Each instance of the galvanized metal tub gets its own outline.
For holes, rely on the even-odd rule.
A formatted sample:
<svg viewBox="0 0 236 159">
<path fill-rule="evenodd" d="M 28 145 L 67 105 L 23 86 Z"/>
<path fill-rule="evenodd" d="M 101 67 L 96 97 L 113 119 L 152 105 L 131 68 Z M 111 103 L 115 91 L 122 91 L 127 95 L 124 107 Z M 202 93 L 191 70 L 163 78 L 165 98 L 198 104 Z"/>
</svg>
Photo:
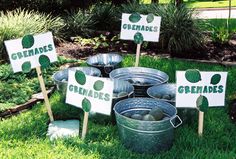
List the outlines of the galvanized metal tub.
<svg viewBox="0 0 236 159">
<path fill-rule="evenodd" d="M 58 91 L 65 97 L 67 88 L 68 78 L 68 71 L 71 70 L 79 70 L 83 72 L 87 75 L 96 76 L 98 77 L 101 76 L 101 73 L 99 69 L 92 67 L 72 67 L 70 68 L 66 68 L 68 69 L 61 70 L 53 74 L 53 78 L 54 82 L 56 85 Z"/>
<path fill-rule="evenodd" d="M 150 98 L 130 98 L 121 101 L 116 104 L 114 108 L 116 119 L 117 124 L 119 132 L 120 138 L 125 147 L 135 152 L 142 153 L 156 153 L 170 149 L 173 143 L 174 137 L 174 128 L 178 127 L 182 122 L 180 118 L 176 115 L 177 111 L 175 107 L 169 103 Z M 141 110 L 149 110 L 155 107 L 159 107 L 163 111 L 165 115 L 169 116 L 169 118 L 158 121 L 145 121 L 128 118 L 122 114 L 129 112 L 130 113 L 136 113 Z M 176 117 L 180 122 L 179 124 L 175 125 Z"/>
<path fill-rule="evenodd" d="M 166 84 L 155 86 L 148 88 L 147 93 L 149 97 L 160 100 L 168 102 L 174 105 L 175 106 L 176 102 L 175 104 L 176 88 L 176 84 L 166 83 L 168 84 Z M 195 120 L 197 115 L 197 111 L 196 109 L 188 108 L 177 108 L 178 112 L 178 114 L 182 120 L 184 124 L 188 123 L 192 123 L 192 121 L 194 118 Z M 171 100 L 160 98 L 160 95 L 169 95 L 173 98 Z"/>
<path fill-rule="evenodd" d="M 146 97 L 148 96 L 146 92 L 148 88 L 154 85 L 158 85 L 163 84 L 168 82 L 169 78 L 169 76 L 165 73 L 161 71 L 154 69 L 142 67 L 129 67 L 125 68 L 120 68 L 112 71 L 109 76 L 110 76 L 111 79 L 118 79 L 127 81 L 131 83 L 134 87 L 134 96 L 137 97 Z"/>
<path fill-rule="evenodd" d="M 133 96 L 134 91 L 134 87 L 128 82 L 127 81 L 117 80 L 115 78 L 114 83 L 113 96 L 112 101 L 112 112 L 111 114 L 112 122 L 115 123 L 115 115 L 113 109 L 116 103 L 120 101 L 128 98 Z M 125 94 L 120 96 L 116 96 L 119 94 L 123 92 L 127 93 Z M 117 95 L 114 96 L 114 94 L 115 94 Z"/>
<path fill-rule="evenodd" d="M 147 93 L 149 97 L 164 101 L 168 102 L 174 105 L 175 105 L 175 101 L 176 89 L 176 84 L 167 83 L 165 84 L 160 85 L 156 86 L 153 86 L 147 89 Z M 167 99 L 162 97 L 165 96 L 169 97 L 168 96 L 171 98 Z"/>
<path fill-rule="evenodd" d="M 86 61 L 88 65 L 99 69 L 101 72 L 103 77 L 109 77 L 109 73 L 113 70 L 121 67 L 122 58 L 119 54 L 114 52 L 114 53 L 106 53 L 100 54 L 102 53 L 92 56 L 90 56 Z"/>
</svg>

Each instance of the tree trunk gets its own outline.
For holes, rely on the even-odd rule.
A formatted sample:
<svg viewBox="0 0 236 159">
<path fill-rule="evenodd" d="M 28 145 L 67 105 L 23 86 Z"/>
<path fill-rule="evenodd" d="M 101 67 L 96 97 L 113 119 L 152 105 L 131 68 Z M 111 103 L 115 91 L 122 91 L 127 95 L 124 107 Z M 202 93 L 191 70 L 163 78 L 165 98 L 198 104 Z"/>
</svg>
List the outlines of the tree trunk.
<svg viewBox="0 0 236 159">
<path fill-rule="evenodd" d="M 175 0 L 175 5 L 178 6 L 183 3 L 183 0 Z"/>
<path fill-rule="evenodd" d="M 159 3 L 159 0 L 153 0 L 150 2 L 155 3 Z"/>
<path fill-rule="evenodd" d="M 231 15 L 231 11 L 232 5 L 231 0 L 229 0 L 229 15 L 227 21 L 227 30 L 229 34 L 230 28 L 230 23 Z"/>
</svg>

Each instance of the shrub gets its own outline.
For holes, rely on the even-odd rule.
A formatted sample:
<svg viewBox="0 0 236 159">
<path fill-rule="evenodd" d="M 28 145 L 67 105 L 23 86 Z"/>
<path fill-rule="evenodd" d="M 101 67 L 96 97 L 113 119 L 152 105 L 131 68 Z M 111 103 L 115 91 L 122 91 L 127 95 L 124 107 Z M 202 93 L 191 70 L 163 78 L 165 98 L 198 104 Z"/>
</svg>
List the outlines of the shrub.
<svg viewBox="0 0 236 159">
<path fill-rule="evenodd" d="M 230 38 L 230 34 L 226 28 L 224 27 L 219 27 L 221 28 L 215 27 L 213 27 L 213 29 L 211 33 L 211 38 L 214 43 L 223 44 L 225 44 L 229 42 Z"/>
<path fill-rule="evenodd" d="M 121 5 L 121 10 L 120 8 L 121 13 L 132 13 L 136 12 L 142 14 L 148 14 L 153 12 L 153 8 L 154 4 L 147 5 L 143 4 L 141 4 L 140 5 L 139 0 L 132 0 L 128 1 L 128 2 Z"/>
<path fill-rule="evenodd" d="M 8 0 L 1 0 L 0 5 L 0 10 L 4 10 L 4 11 L 17 9 L 18 8 L 22 8 L 27 9 L 40 11 L 48 13 L 60 13 L 65 9 L 66 9 L 70 8 L 74 6 L 74 4 L 72 4 L 72 0 L 51 0 L 53 1 L 45 0 Z"/>
<path fill-rule="evenodd" d="M 231 37 L 234 32 L 234 27 L 232 27 L 233 21 L 233 19 L 232 18 L 229 22 L 229 27 L 227 27 L 227 20 L 225 19 L 211 19 L 206 22 L 207 30 L 211 32 L 211 36 L 212 42 L 216 43 L 217 44 L 227 44 L 229 41 Z"/>
<path fill-rule="evenodd" d="M 38 81 L 37 74 L 35 69 L 33 69 L 28 73 L 21 73 L 23 72 L 14 73 L 10 65 L 11 64 L 3 64 L 1 65 L 0 66 L 0 105 L 1 107 L 1 103 L 11 103 L 12 105 L 21 104 L 25 103 L 25 102 L 31 98 L 32 94 L 36 93 L 41 92 L 41 89 Z M 52 78 L 52 74 L 59 69 L 60 69 L 60 66 L 65 64 L 78 62 L 77 60 L 73 60 L 58 56 L 58 61 L 52 64 L 51 65 L 51 66 L 46 69 L 42 69 L 44 76 L 45 85 L 47 89 L 53 86 L 54 86 L 54 84 Z M 4 108 L 0 108 L 0 113 L 2 109 Z"/>
<path fill-rule="evenodd" d="M 92 8 L 91 15 L 92 13 L 92 19 L 95 23 L 94 28 L 95 26 L 96 30 L 103 30 L 108 31 L 119 30 L 120 26 L 119 23 L 120 15 L 117 10 L 117 7 L 116 7 L 110 3 L 96 3 Z"/>
<path fill-rule="evenodd" d="M 4 48 L 4 41 L 7 40 L 22 37 L 27 34 L 35 34 L 50 31 L 52 31 L 56 38 L 62 38 L 62 33 L 61 31 L 64 26 L 62 19 L 58 17 L 54 17 L 54 18 L 50 15 L 41 14 L 37 12 L 29 11 L 18 9 L 13 11 L 9 11 L 5 13 L 4 12 L 0 12 L 0 42 L 0 60 L 7 61 L 7 56 L 6 51 Z"/>
<path fill-rule="evenodd" d="M 67 38 L 71 37 L 72 36 L 79 36 L 77 35 L 85 36 L 89 36 L 93 31 L 94 23 L 96 23 L 92 20 L 91 15 L 88 11 L 76 10 L 78 11 L 75 11 L 67 12 L 67 16 L 65 18 L 66 28 Z"/>
<path fill-rule="evenodd" d="M 193 18 L 193 16 L 194 10 L 188 8 L 184 5 L 179 5 L 177 8 L 176 6 L 172 4 L 167 4 L 169 5 L 165 5 L 155 6 L 155 14 L 159 15 L 162 19 L 161 26 L 161 33 L 160 37 L 163 41 L 165 46 L 167 47 L 169 52 L 173 53 L 174 55 L 183 53 L 187 51 L 191 51 L 195 49 L 199 49 L 202 45 L 203 40 L 203 36 L 201 28 L 202 26 L 201 22 Z"/>
</svg>

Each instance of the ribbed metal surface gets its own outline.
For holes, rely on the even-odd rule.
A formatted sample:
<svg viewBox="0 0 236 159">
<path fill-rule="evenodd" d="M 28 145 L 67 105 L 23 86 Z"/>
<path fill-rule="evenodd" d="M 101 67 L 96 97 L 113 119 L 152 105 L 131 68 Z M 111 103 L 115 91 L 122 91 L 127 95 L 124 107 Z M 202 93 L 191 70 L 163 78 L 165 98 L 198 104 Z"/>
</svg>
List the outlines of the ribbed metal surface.
<svg viewBox="0 0 236 159">
<path fill-rule="evenodd" d="M 113 79 L 117 79 L 124 80 L 129 82 L 133 85 L 135 89 L 134 93 L 135 97 L 147 97 L 147 93 L 146 92 L 148 88 L 154 85 L 158 85 L 166 83 L 169 80 L 169 76 L 165 73 L 161 71 L 154 69 L 142 67 L 128 67 L 126 68 L 120 68 L 112 71 L 109 76 Z"/>
<path fill-rule="evenodd" d="M 176 94 L 176 84 L 172 84 L 168 83 L 169 84 L 166 84 L 155 86 L 148 88 L 147 92 L 148 96 L 150 96 L 152 98 L 168 102 L 174 105 L 175 107 L 175 100 L 171 100 L 161 99 L 156 98 L 157 95 L 160 94 L 164 95 L 166 94 L 175 96 Z M 194 121 L 192 120 L 197 118 L 197 111 L 196 109 L 186 108 L 177 108 L 178 110 L 178 114 L 182 120 L 184 124 L 188 123 L 192 123 Z"/>
<path fill-rule="evenodd" d="M 86 62 L 90 66 L 98 68 L 101 72 L 103 77 L 109 77 L 109 73 L 113 70 L 121 67 L 122 58 L 119 54 L 115 53 L 108 53 L 104 54 L 100 53 L 100 54 L 95 55 L 88 58 Z"/>
<path fill-rule="evenodd" d="M 170 122 L 170 120 L 175 118 L 177 112 L 176 108 L 172 105 L 166 102 L 150 98 L 130 98 L 121 101 L 116 104 L 114 108 L 117 123 L 120 137 L 122 142 L 124 146 L 133 151 L 140 153 L 157 153 L 161 151 L 167 150 L 172 147 L 174 136 L 174 129 Z M 164 120 L 156 121 L 145 121 L 132 119 L 122 115 L 127 112 L 131 112 L 136 113 L 141 110 L 149 110 L 155 107 L 159 107 L 164 113 L 168 118 Z"/>
<path fill-rule="evenodd" d="M 147 93 L 149 97 L 164 101 L 168 102 L 174 105 L 175 105 L 175 99 L 173 100 L 161 99 L 157 98 L 157 95 L 170 95 L 175 97 L 176 91 L 176 84 L 172 84 L 168 83 L 166 84 L 155 86 L 153 86 L 147 89 Z"/>
<path fill-rule="evenodd" d="M 111 113 L 112 118 L 112 122 L 115 123 L 115 115 L 113 109 L 116 103 L 122 100 L 126 99 L 130 97 L 132 97 L 132 96 L 134 92 L 134 88 L 129 82 L 120 80 L 114 80 L 114 86 L 113 93 L 114 93 L 118 94 L 122 92 L 126 92 L 127 94 L 127 95 L 120 97 L 113 97 L 112 100 L 112 115 Z"/>
</svg>

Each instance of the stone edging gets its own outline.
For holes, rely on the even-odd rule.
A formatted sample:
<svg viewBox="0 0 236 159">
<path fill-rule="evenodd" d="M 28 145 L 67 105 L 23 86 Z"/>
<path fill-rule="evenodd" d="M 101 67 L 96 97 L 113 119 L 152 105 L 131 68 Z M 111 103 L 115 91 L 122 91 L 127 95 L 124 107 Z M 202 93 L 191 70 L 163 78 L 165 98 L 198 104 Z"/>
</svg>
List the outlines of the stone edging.
<svg viewBox="0 0 236 159">
<path fill-rule="evenodd" d="M 195 8 L 195 10 L 200 11 L 215 11 L 220 10 L 218 11 L 225 10 L 229 10 L 229 8 L 228 7 L 224 7 L 222 8 Z M 231 10 L 236 10 L 236 7 L 232 7 Z"/>
<path fill-rule="evenodd" d="M 217 61 L 213 60 L 215 61 L 203 60 L 190 59 L 178 58 L 173 58 L 174 59 L 186 61 L 191 62 L 208 63 L 206 64 L 217 64 L 225 66 L 236 66 L 236 62 L 232 62 L 222 61 L 223 62 L 219 61 Z M 172 58 L 167 58 L 167 59 L 171 59 Z"/>
<path fill-rule="evenodd" d="M 212 61 L 208 60 L 204 60 L 190 59 L 183 58 L 169 57 L 169 55 L 164 56 L 160 55 L 148 55 L 144 53 L 146 52 L 142 52 L 141 55 L 146 56 L 148 56 L 156 58 L 170 59 L 183 60 L 181 61 L 196 62 L 210 64 L 216 64 L 226 66 L 236 66 L 236 62 L 218 61 L 214 60 Z M 123 55 L 134 55 L 136 54 L 132 54 L 120 53 Z"/>
</svg>

